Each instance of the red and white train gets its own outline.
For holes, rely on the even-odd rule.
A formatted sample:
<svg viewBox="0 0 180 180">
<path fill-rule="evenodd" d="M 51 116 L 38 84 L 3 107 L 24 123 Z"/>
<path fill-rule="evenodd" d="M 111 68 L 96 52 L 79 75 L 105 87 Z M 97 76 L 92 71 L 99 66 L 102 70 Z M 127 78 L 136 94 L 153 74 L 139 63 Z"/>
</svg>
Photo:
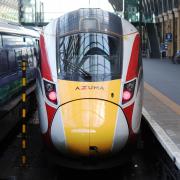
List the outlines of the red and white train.
<svg viewBox="0 0 180 180">
<path fill-rule="evenodd" d="M 46 143 L 65 156 L 84 157 L 98 157 L 120 153 L 126 147 L 134 141 L 140 129 L 142 105 L 143 85 L 143 74 L 142 61 L 140 51 L 140 36 L 137 30 L 132 24 L 112 13 L 98 9 L 81 9 L 68 13 L 51 22 L 45 29 L 40 38 L 41 59 L 37 82 L 37 92 L 39 112 L 41 131 Z"/>
</svg>

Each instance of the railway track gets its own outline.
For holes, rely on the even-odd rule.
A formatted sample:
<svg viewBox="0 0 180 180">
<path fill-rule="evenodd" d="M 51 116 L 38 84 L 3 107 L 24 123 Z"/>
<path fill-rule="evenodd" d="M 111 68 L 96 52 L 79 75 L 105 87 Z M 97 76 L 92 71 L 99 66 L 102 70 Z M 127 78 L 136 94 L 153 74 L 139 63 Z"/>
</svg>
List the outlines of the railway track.
<svg viewBox="0 0 180 180">
<path fill-rule="evenodd" d="M 44 149 L 40 133 L 39 125 L 37 115 L 36 111 L 33 116 L 29 119 L 28 124 L 28 143 L 28 148 L 27 152 L 28 162 L 28 168 L 21 168 L 19 159 L 21 152 L 20 144 L 21 140 L 20 134 L 18 134 L 18 126 L 12 133 L 4 142 L 4 146 L 1 146 L 0 161 L 0 179 L 24 179 L 22 180 L 36 179 L 40 180 L 42 179 L 53 180 L 64 179 L 68 179 L 72 176 L 76 178 L 101 178 L 99 177 L 107 178 L 118 177 L 124 180 L 162 180 L 179 180 L 179 173 L 174 167 L 172 162 L 168 161 L 165 153 L 157 143 L 150 131 L 145 123 L 142 124 L 142 135 L 144 135 L 144 130 L 148 136 L 144 136 L 139 145 L 132 155 L 131 161 L 119 166 L 104 170 L 87 171 L 83 170 L 76 170 L 65 168 L 60 167 L 56 165 L 49 161 L 45 156 Z M 153 143 L 146 143 L 147 140 Z M 14 137 L 11 136 L 14 134 Z"/>
</svg>

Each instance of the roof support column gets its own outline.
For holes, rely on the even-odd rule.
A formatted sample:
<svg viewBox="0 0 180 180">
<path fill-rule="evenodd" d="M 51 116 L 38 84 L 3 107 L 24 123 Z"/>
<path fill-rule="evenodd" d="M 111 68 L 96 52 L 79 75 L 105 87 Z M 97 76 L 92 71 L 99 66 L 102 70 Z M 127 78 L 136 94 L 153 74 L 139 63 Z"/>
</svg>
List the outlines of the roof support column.
<svg viewBox="0 0 180 180">
<path fill-rule="evenodd" d="M 177 40 L 176 38 L 177 42 L 177 51 L 180 51 L 180 6 L 178 11 L 178 9 L 174 9 L 174 13 L 176 22 L 177 34 Z"/>
<path fill-rule="evenodd" d="M 160 37 L 161 41 L 162 42 L 163 42 L 164 36 L 164 31 L 165 33 L 164 28 L 164 22 L 163 15 L 158 15 L 158 20 L 160 24 L 161 34 L 161 39 Z"/>
<path fill-rule="evenodd" d="M 171 33 L 174 37 L 174 16 L 172 11 L 168 11 L 168 21 L 167 32 L 165 33 Z M 169 42 L 168 45 L 168 51 L 167 56 L 171 58 L 172 58 L 174 53 L 174 49 L 173 42 L 174 44 L 173 40 Z"/>
<path fill-rule="evenodd" d="M 169 56 L 169 52 L 168 54 L 169 50 L 168 51 L 169 47 L 169 43 L 167 42 L 165 42 L 167 32 L 168 34 L 169 32 L 169 24 L 168 13 L 164 12 L 162 15 L 164 21 L 163 22 L 163 28 L 162 26 L 163 30 L 163 42 L 168 45 L 168 48 L 166 52 L 166 56 Z"/>
</svg>

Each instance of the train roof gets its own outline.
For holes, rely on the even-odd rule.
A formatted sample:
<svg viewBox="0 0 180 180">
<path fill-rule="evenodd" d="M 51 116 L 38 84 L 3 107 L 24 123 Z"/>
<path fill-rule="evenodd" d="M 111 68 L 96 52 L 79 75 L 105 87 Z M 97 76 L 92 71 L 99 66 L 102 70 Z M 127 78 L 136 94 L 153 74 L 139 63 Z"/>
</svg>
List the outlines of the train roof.
<svg viewBox="0 0 180 180">
<path fill-rule="evenodd" d="M 128 35 L 133 35 L 134 33 L 138 33 L 137 29 L 129 22 L 113 13 L 97 8 L 83 8 L 85 9 L 80 9 L 67 13 L 64 15 L 51 21 L 43 30 L 43 34 L 47 36 L 52 36 L 61 37 L 77 33 L 86 33 L 90 32 L 103 33 L 120 37 Z"/>
<path fill-rule="evenodd" d="M 110 32 L 120 36 L 123 34 L 122 29 L 122 21 L 120 17 L 110 12 L 97 8 L 83 8 L 68 13 L 58 18 L 57 29 L 57 34 L 58 36 L 62 36 L 72 32 L 88 32 L 92 30 L 98 32 Z"/>
<path fill-rule="evenodd" d="M 8 33 L 22 35 L 30 36 L 35 37 L 39 37 L 39 32 L 34 30 L 28 29 L 18 24 L 11 23 L 7 22 L 0 22 L 0 32 L 4 33 Z"/>
</svg>

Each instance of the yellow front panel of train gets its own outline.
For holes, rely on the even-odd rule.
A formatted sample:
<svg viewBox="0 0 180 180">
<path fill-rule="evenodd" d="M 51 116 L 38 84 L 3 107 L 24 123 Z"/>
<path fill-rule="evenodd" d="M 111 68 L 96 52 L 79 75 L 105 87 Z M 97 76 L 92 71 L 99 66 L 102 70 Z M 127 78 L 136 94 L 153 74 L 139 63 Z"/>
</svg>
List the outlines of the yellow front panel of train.
<svg viewBox="0 0 180 180">
<path fill-rule="evenodd" d="M 62 111 L 62 117 L 64 124 L 66 139 L 67 146 L 69 151 L 74 154 L 85 155 L 89 155 L 90 146 L 94 146 L 98 148 L 97 150 L 97 154 L 102 154 L 110 152 L 112 146 L 117 114 L 118 110 L 118 106 L 108 102 L 101 100 L 89 99 L 80 100 L 76 101 L 63 105 L 61 109 Z"/>
<path fill-rule="evenodd" d="M 59 80 L 58 83 L 58 92 L 60 99 L 60 104 L 63 104 L 74 100 L 86 98 L 95 98 L 102 99 L 113 102 L 117 104 L 119 104 L 120 98 L 120 89 L 121 81 L 120 79 L 118 80 L 107 81 L 101 82 L 80 82 L 63 80 Z"/>
<path fill-rule="evenodd" d="M 116 122 L 118 111 L 118 106 L 112 103 L 119 103 L 120 99 L 120 80 L 116 80 L 105 82 L 77 82 L 65 81 L 59 80 L 58 92 L 60 99 L 62 105 L 60 109 L 64 126 L 67 146 L 70 153 L 86 156 L 93 153 L 90 147 L 97 147 L 96 153 L 100 155 L 105 154 L 111 151 L 115 130 Z"/>
</svg>

